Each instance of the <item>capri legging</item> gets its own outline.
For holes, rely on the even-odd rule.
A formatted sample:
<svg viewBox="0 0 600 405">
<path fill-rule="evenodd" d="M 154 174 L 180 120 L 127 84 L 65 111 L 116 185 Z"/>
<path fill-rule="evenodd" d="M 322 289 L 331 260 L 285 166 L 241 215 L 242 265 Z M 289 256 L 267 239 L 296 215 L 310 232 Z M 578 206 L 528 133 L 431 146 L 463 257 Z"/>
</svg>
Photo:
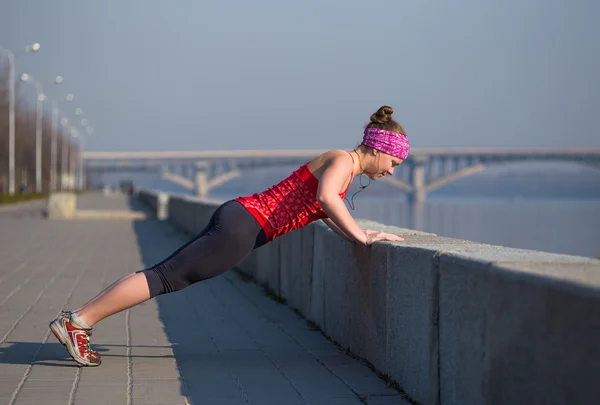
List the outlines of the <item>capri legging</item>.
<svg viewBox="0 0 600 405">
<path fill-rule="evenodd" d="M 266 236 L 260 225 L 252 215 L 238 202 L 232 200 L 223 204 L 215 211 L 208 224 L 196 237 L 181 247 L 166 259 L 150 268 L 139 271 L 145 274 L 149 287 L 151 297 L 180 290 L 196 282 L 217 276 L 239 263 L 245 258 L 256 248 L 265 244 Z"/>
</svg>

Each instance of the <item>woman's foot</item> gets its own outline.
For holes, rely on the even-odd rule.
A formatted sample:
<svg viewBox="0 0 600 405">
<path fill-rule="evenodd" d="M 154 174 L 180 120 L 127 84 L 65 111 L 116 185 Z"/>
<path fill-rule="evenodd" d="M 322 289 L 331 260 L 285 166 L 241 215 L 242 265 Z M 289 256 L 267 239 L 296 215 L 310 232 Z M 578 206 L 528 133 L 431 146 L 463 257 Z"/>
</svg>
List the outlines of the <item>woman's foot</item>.
<svg viewBox="0 0 600 405">
<path fill-rule="evenodd" d="M 63 311 L 60 316 L 50 323 L 49 327 L 58 340 L 66 347 L 69 353 L 76 362 L 84 366 L 97 366 L 101 364 L 101 360 L 99 354 L 90 348 L 90 343 L 91 329 L 85 329 L 80 327 L 71 321 L 71 313 L 67 311 Z"/>
</svg>

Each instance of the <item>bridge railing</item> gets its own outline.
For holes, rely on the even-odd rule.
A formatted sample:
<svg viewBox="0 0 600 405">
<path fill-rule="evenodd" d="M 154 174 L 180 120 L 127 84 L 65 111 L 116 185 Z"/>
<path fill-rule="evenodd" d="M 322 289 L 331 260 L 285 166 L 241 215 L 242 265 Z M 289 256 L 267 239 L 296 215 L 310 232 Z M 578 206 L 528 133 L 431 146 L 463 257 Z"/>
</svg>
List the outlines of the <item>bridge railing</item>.
<svg viewBox="0 0 600 405">
<path fill-rule="evenodd" d="M 596 404 L 600 395 L 600 260 L 476 243 L 360 220 L 362 226 L 404 235 L 406 242 L 381 242 L 367 248 L 343 240 L 319 221 L 282 237 L 254 251 L 238 268 L 280 297 L 342 346 L 371 363 L 375 369 L 397 383 L 412 399 L 422 404 L 511 404 L 516 403 L 573 404 Z M 168 199 L 167 218 L 176 228 L 194 235 L 201 230 L 221 202 L 171 195 Z M 151 192 L 141 191 L 142 200 L 152 200 Z"/>
</svg>

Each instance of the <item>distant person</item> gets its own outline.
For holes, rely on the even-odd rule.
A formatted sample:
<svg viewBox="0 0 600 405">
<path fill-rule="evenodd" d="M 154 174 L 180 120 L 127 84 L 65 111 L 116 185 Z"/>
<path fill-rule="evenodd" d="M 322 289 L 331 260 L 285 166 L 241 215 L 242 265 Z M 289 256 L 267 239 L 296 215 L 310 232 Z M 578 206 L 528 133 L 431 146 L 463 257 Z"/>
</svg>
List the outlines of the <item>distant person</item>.
<svg viewBox="0 0 600 405">
<path fill-rule="evenodd" d="M 255 249 L 272 241 L 277 237 L 320 219 L 343 238 L 361 245 L 370 245 L 376 241 L 402 241 L 401 237 L 383 232 L 360 229 L 343 202 L 354 176 L 364 174 L 374 180 L 393 173 L 395 168 L 405 160 L 409 153 L 409 142 L 402 127 L 392 119 L 393 108 L 384 106 L 371 116 L 370 123 L 366 125 L 362 143 L 353 151 L 331 150 L 303 165 L 278 184 L 260 193 L 238 198 L 225 202 L 216 210 L 205 229 L 166 259 L 150 268 L 133 273 L 120 279 L 75 311 L 63 311 L 59 317 L 50 323 L 50 328 L 77 363 L 94 367 L 102 363 L 99 354 L 90 348 L 90 331 L 95 324 L 107 317 L 162 294 L 179 291 L 197 282 L 217 276 L 238 264 Z"/>
</svg>

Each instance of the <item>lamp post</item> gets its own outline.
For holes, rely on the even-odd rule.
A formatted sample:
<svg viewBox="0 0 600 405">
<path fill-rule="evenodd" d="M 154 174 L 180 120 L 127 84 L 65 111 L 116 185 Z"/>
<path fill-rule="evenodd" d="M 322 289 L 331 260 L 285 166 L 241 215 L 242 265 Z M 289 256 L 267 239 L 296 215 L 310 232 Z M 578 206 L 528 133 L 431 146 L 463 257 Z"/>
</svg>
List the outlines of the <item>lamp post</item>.
<svg viewBox="0 0 600 405">
<path fill-rule="evenodd" d="M 15 191 L 15 54 L 11 51 L 1 46 L 0 47 L 0 52 L 6 55 L 9 61 L 9 76 L 8 80 L 9 94 L 9 191 L 9 195 L 14 195 Z M 40 48 L 40 43 L 35 43 L 26 47 L 22 52 L 37 52 Z"/>
<path fill-rule="evenodd" d="M 70 144 L 69 151 L 69 171 L 71 179 L 70 186 L 72 189 L 76 189 L 77 182 L 75 179 L 77 178 L 76 167 L 76 158 L 78 159 L 79 155 L 81 152 L 81 143 L 83 140 L 83 136 L 79 136 L 79 131 L 73 127 L 71 133 L 74 139 L 79 138 L 79 149 L 78 156 L 74 156 L 73 153 L 74 148 Z M 75 111 L 76 116 L 80 117 L 83 113 L 83 108 L 76 108 Z M 81 126 L 81 120 L 77 122 L 79 122 Z"/>
<path fill-rule="evenodd" d="M 63 137 L 61 157 L 61 189 L 65 190 L 67 189 L 71 189 L 72 185 L 72 180 L 74 176 L 73 167 L 73 157 L 72 159 L 73 146 L 70 138 L 76 139 L 78 135 L 78 132 L 74 125 L 71 125 L 69 120 L 66 116 L 62 116 L 61 123 L 65 129 L 67 136 Z M 75 108 L 75 115 L 80 116 L 84 111 L 80 108 Z"/>
<path fill-rule="evenodd" d="M 71 128 L 71 133 L 74 139 L 78 139 L 78 151 L 77 156 L 73 156 L 69 159 L 70 165 L 69 171 L 73 180 L 73 187 L 82 191 L 85 182 L 84 178 L 83 159 L 83 151 L 85 147 L 85 136 L 92 136 L 94 130 L 90 125 L 88 118 L 82 118 L 76 122 L 79 124 L 79 129 L 74 127 Z M 75 110 L 76 115 L 80 116 L 84 113 L 80 107 Z"/>
<path fill-rule="evenodd" d="M 62 148 L 61 155 L 61 173 L 60 188 L 63 192 L 67 187 L 67 179 L 66 175 L 65 175 L 67 171 L 68 157 L 69 152 L 68 151 L 70 143 L 71 130 L 69 124 L 69 120 L 64 117 L 61 120 L 61 124 L 63 127 L 63 136 L 61 144 Z M 66 136 L 65 134 L 66 129 Z"/>
<path fill-rule="evenodd" d="M 36 125 L 36 192 L 40 193 L 42 190 L 42 126 L 43 102 L 46 97 L 43 92 L 43 84 L 35 80 L 34 80 L 32 76 L 24 72 L 21 76 L 21 81 L 34 85 L 37 92 Z M 52 83 L 58 84 L 62 82 L 62 76 L 57 76 Z"/>
<path fill-rule="evenodd" d="M 75 141 L 79 136 L 79 132 L 76 127 L 71 125 L 69 128 L 69 134 L 72 139 L 68 144 L 68 148 L 67 169 L 68 177 L 66 185 L 67 189 L 72 190 L 75 188 L 75 158 L 76 146 Z"/>
<path fill-rule="evenodd" d="M 84 166 L 83 153 L 85 146 L 84 140 L 85 136 L 80 137 L 80 144 L 79 167 L 79 186 L 80 190 L 83 190 L 86 184 L 85 181 L 85 171 Z M 94 132 L 94 128 L 88 125 L 89 120 L 83 118 L 81 122 L 84 127 L 87 133 L 87 135 L 91 137 Z"/>
<path fill-rule="evenodd" d="M 85 148 L 85 141 L 86 133 L 90 138 L 93 134 L 94 130 L 87 118 L 82 118 L 79 122 L 80 126 L 83 131 L 80 134 L 77 130 L 79 137 L 79 145 L 77 161 L 77 173 L 72 173 L 77 179 L 77 186 L 81 191 L 85 186 L 85 174 L 84 165 L 83 152 Z"/>
<path fill-rule="evenodd" d="M 57 188 L 57 169 L 58 171 L 57 156 L 58 151 L 57 142 L 57 133 L 59 108 L 58 107 L 59 101 L 64 101 L 62 100 L 52 100 L 52 113 L 51 136 L 51 185 L 50 189 L 54 192 Z M 74 98 L 72 94 L 68 94 L 64 100 L 65 101 L 70 102 Z"/>
</svg>

